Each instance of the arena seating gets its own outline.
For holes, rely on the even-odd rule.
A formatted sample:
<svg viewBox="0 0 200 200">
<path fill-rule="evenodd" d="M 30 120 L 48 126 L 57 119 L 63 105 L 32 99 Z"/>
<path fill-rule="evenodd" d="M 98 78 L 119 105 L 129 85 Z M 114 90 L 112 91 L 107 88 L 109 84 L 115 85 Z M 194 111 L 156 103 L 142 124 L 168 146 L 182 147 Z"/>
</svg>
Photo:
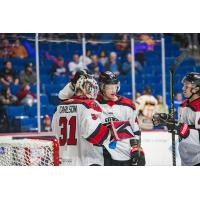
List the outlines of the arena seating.
<svg viewBox="0 0 200 200">
<path fill-rule="evenodd" d="M 39 46 L 40 48 L 40 89 L 42 94 L 40 98 L 41 102 L 41 114 L 42 118 L 46 113 L 52 117 L 56 106 L 59 102 L 57 95 L 58 93 L 70 79 L 70 77 L 52 77 L 49 73 L 53 64 L 53 61 L 46 59 L 45 52 L 47 51 L 55 56 L 63 55 L 67 64 L 69 62 L 74 52 L 81 54 L 82 50 L 82 44 L 67 43 L 69 44 L 61 43 L 58 44 L 54 43 L 43 43 L 41 42 Z M 142 92 L 144 86 L 148 85 L 152 87 L 153 95 L 163 94 L 162 93 L 161 61 L 161 46 L 159 42 L 155 46 L 153 51 L 145 52 L 145 63 L 141 72 L 136 74 L 136 91 Z M 36 105 L 29 107 L 19 105 L 14 106 L 7 106 L 6 108 L 10 121 L 11 126 L 15 127 L 16 131 L 30 131 L 37 127 L 37 120 L 36 116 L 37 112 Z M 173 43 L 171 36 L 166 36 L 165 40 L 166 46 L 166 66 L 167 94 L 169 98 L 169 69 L 174 60 L 174 58 L 180 54 L 180 47 L 178 43 Z M 200 71 L 200 67 L 196 67 L 195 59 L 191 58 L 187 58 L 176 71 L 175 78 L 175 92 L 181 91 L 181 87 L 180 83 L 181 79 L 186 72 L 193 71 Z M 116 51 L 119 57 L 118 61 L 122 62 L 121 52 L 115 49 L 114 43 L 96 44 L 88 43 L 86 48 L 92 51 L 92 53 L 99 53 L 102 49 L 106 49 L 108 53 L 112 51 Z M 131 73 L 126 76 L 120 75 L 119 79 L 121 83 L 121 87 L 120 94 L 132 99 L 131 78 Z M 18 73 L 24 69 L 25 64 L 32 62 L 35 67 L 35 57 L 30 57 L 23 59 L 11 59 L 14 68 Z M 112 40 L 114 34 L 102 34 L 101 40 Z M 11 91 L 15 96 L 20 87 L 19 85 L 11 85 Z M 36 86 L 31 84 L 31 90 L 36 94 Z M 2 69 L 4 59 L 0 59 L 0 69 Z M 3 87 L 0 83 L 0 89 Z"/>
</svg>

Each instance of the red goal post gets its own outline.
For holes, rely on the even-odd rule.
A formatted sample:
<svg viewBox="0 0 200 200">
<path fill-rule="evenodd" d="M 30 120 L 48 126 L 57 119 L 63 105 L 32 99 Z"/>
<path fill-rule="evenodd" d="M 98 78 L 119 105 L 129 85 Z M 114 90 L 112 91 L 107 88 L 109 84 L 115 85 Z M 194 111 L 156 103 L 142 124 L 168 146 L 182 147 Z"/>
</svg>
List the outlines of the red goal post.
<svg viewBox="0 0 200 200">
<path fill-rule="evenodd" d="M 0 134 L 0 166 L 58 166 L 59 164 L 59 142 L 53 133 L 49 133 L 43 132 L 41 133 L 14 133 Z"/>
</svg>

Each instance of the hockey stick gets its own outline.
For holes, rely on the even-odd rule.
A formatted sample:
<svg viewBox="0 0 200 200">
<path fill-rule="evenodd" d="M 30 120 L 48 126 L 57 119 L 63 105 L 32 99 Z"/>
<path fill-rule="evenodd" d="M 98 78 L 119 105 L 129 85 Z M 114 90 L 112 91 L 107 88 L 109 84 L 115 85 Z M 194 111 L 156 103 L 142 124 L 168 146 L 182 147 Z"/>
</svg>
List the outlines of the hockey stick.
<svg viewBox="0 0 200 200">
<path fill-rule="evenodd" d="M 187 58 L 190 52 L 191 51 L 185 50 L 187 51 L 184 51 L 181 55 L 176 58 L 174 64 L 171 65 L 170 72 L 170 105 L 171 103 L 170 108 L 170 115 L 173 120 L 174 118 L 174 112 L 175 114 L 174 107 L 174 77 L 175 71 L 180 64 L 186 59 L 184 58 Z M 175 139 L 175 135 L 176 134 L 172 133 L 172 152 L 173 166 L 176 166 L 176 148 Z"/>
</svg>

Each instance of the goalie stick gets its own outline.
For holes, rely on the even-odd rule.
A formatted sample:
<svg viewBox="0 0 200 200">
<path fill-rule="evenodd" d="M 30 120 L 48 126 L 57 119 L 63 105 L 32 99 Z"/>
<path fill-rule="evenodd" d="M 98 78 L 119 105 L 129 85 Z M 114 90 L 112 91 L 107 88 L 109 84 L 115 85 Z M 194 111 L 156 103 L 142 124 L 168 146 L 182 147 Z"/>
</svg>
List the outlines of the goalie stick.
<svg viewBox="0 0 200 200">
<path fill-rule="evenodd" d="M 174 118 L 174 112 L 175 114 L 174 107 L 174 77 L 175 71 L 180 64 L 187 58 L 190 52 L 191 51 L 187 50 L 185 51 L 176 58 L 174 63 L 171 65 L 170 72 L 170 105 L 171 103 L 170 108 L 170 115 L 173 120 Z M 172 156 L 173 166 L 176 166 L 176 148 L 175 139 L 175 135 L 176 134 L 172 133 Z"/>
</svg>

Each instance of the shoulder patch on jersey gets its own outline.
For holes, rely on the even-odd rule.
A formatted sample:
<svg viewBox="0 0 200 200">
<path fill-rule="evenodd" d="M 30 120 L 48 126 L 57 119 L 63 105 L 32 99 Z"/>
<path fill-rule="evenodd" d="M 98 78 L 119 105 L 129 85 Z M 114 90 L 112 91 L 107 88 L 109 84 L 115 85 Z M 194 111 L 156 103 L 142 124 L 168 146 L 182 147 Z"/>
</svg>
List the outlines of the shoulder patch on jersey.
<svg viewBox="0 0 200 200">
<path fill-rule="evenodd" d="M 189 103 L 189 101 L 187 100 L 183 101 L 183 104 L 182 102 L 181 107 L 189 107 L 193 110 L 196 111 L 200 111 L 200 98 L 197 99 Z"/>
<path fill-rule="evenodd" d="M 190 103 L 189 106 L 195 111 L 200 111 L 200 98 L 199 98 L 195 100 Z"/>
<path fill-rule="evenodd" d="M 116 103 L 116 104 L 121 105 L 122 105 L 130 107 L 134 110 L 136 110 L 136 107 L 134 103 L 129 99 L 125 97 L 121 96 L 119 96 L 119 99 Z"/>
</svg>

